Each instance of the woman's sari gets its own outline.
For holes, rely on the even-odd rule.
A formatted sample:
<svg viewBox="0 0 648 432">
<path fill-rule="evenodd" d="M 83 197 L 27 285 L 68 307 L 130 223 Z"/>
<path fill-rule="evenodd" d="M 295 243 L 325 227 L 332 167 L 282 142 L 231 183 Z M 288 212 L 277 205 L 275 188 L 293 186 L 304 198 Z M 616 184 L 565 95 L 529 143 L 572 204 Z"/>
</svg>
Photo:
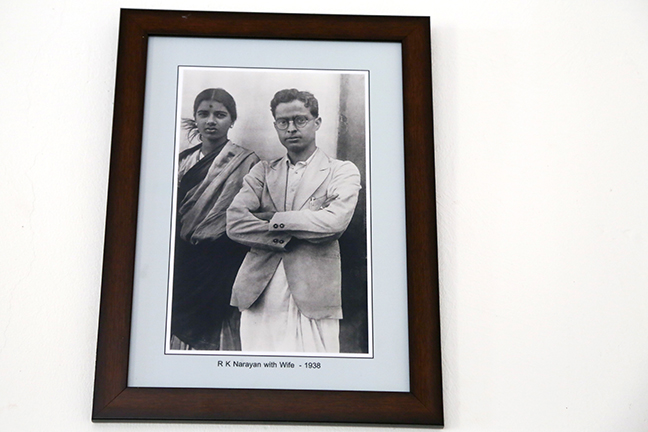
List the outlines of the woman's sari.
<svg viewBox="0 0 648 432">
<path fill-rule="evenodd" d="M 228 141 L 222 148 L 210 153 L 188 168 L 186 162 L 196 160 L 201 145 L 186 150 L 180 154 L 180 162 L 178 194 L 178 204 L 174 261 L 171 327 L 171 334 L 192 348 L 201 350 L 240 349 L 237 331 L 226 324 L 223 332 L 223 322 L 227 323 L 236 311 L 230 305 L 231 288 L 247 248 L 229 239 L 226 234 L 226 211 L 241 187 L 243 178 L 259 159 L 254 153 Z M 225 337 L 221 345 L 221 332 Z"/>
</svg>

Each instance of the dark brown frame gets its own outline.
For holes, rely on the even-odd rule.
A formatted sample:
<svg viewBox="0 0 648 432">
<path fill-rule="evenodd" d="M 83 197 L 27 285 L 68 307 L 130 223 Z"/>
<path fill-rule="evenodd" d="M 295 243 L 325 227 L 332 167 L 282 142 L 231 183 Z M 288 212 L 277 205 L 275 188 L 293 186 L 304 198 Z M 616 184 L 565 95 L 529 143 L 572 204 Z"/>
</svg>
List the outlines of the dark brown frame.
<svg viewBox="0 0 648 432">
<path fill-rule="evenodd" d="M 430 25 L 427 17 L 347 16 L 132 10 L 121 10 L 109 186 L 93 410 L 92 421 L 115 420 L 193 420 L 352 423 L 443 425 L 438 277 L 432 109 Z M 148 36 L 179 36 L 400 42 L 402 49 L 406 201 L 410 392 L 384 392 L 163 388 L 134 388 L 127 385 L 138 201 Z"/>
</svg>

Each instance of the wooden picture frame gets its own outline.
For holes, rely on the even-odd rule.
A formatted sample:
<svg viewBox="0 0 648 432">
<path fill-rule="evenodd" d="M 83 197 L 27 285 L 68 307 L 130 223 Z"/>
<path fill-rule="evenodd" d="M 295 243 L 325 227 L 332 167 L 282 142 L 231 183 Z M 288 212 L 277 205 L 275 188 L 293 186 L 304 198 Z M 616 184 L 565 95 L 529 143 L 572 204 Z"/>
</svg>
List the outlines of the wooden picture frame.
<svg viewBox="0 0 648 432">
<path fill-rule="evenodd" d="M 426 17 L 352 16 L 122 10 L 120 25 L 103 271 L 92 421 L 170 420 L 199 421 L 353 423 L 443 425 L 438 277 L 432 108 L 430 24 Z M 401 45 L 402 56 L 406 232 L 407 250 L 407 289 L 409 348 L 409 392 L 271 389 L 175 388 L 129 387 L 128 382 L 136 240 L 147 62 L 148 40 L 152 36 L 175 36 L 209 38 L 395 42 Z"/>
</svg>

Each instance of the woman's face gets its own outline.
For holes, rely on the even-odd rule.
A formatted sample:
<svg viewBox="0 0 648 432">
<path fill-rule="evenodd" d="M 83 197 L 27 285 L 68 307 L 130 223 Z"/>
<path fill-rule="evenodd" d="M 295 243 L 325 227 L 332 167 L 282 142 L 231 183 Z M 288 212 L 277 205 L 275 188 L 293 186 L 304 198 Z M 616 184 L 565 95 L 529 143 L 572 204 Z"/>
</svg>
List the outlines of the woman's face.
<svg viewBox="0 0 648 432">
<path fill-rule="evenodd" d="M 195 121 L 203 141 L 220 141 L 224 138 L 227 138 L 228 131 L 233 124 L 230 114 L 224 105 L 219 102 L 211 100 L 207 100 L 200 103 L 195 114 Z"/>
</svg>

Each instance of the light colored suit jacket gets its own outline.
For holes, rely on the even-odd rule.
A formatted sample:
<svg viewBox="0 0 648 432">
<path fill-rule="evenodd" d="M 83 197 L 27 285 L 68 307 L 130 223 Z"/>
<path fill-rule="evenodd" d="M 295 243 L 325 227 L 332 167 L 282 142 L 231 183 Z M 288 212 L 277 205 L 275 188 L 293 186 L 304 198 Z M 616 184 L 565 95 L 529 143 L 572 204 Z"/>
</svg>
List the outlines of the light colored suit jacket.
<svg viewBox="0 0 648 432">
<path fill-rule="evenodd" d="M 238 273 L 232 292 L 231 304 L 242 310 L 249 308 L 262 293 L 275 273 L 279 262 L 283 260 L 290 291 L 302 314 L 312 319 L 342 318 L 340 253 L 337 239 L 343 234 L 352 218 L 357 203 L 360 186 L 360 173 L 352 162 L 333 159 L 318 149 L 308 165 L 298 186 L 292 208 L 285 211 L 287 172 L 287 156 L 273 161 L 263 161 L 257 164 L 244 179 L 242 188 L 227 211 L 227 235 L 233 240 L 251 247 Z M 253 216 L 258 212 L 276 212 L 269 222 Z"/>
</svg>

